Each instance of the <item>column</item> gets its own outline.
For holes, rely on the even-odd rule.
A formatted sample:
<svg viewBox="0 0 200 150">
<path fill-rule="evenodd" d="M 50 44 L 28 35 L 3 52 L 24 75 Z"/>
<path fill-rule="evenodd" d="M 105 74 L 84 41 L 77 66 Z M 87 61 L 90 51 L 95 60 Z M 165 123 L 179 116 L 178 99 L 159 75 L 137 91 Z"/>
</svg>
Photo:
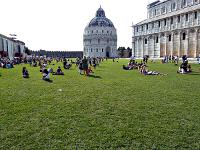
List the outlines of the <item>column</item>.
<svg viewBox="0 0 200 150">
<path fill-rule="evenodd" d="M 142 36 L 141 41 L 141 56 L 139 57 L 143 58 L 144 52 L 144 38 Z"/>
<path fill-rule="evenodd" d="M 180 31 L 178 31 L 177 38 L 177 42 L 178 40 L 177 45 L 177 54 L 179 58 L 180 56 L 180 46 L 181 48 L 180 41 Z"/>
<path fill-rule="evenodd" d="M 132 38 L 132 56 L 135 56 L 135 41 L 134 40 L 136 39 Z"/>
<path fill-rule="evenodd" d="M 165 42 L 164 47 L 164 56 L 166 56 L 166 52 L 167 42 L 167 36 L 165 32 L 164 37 L 164 44 Z"/>
<path fill-rule="evenodd" d="M 195 29 L 195 44 L 194 48 L 195 46 L 194 53 L 194 58 L 197 58 L 198 57 L 197 53 L 198 49 L 198 29 Z"/>
<path fill-rule="evenodd" d="M 185 55 L 187 55 L 188 57 L 189 47 L 189 30 L 186 30 L 186 42 Z"/>
<path fill-rule="evenodd" d="M 171 35 L 171 41 L 172 41 L 171 45 L 171 49 L 170 53 L 171 57 L 173 56 L 174 46 L 174 32 L 172 32 Z"/>
<path fill-rule="evenodd" d="M 137 58 L 139 58 L 139 39 L 137 39 L 137 43 L 136 52 Z"/>
</svg>

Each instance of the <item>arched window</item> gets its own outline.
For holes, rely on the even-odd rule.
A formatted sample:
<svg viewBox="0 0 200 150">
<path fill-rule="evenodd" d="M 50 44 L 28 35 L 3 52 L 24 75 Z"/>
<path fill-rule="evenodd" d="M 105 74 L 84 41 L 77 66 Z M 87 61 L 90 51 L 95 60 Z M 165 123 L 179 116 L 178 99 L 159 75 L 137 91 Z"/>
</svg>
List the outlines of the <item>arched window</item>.
<svg viewBox="0 0 200 150">
<path fill-rule="evenodd" d="M 109 39 L 107 39 L 107 43 L 109 43 Z"/>
<path fill-rule="evenodd" d="M 183 33 L 182 36 L 182 40 L 185 40 L 186 38 L 186 33 Z"/>
<path fill-rule="evenodd" d="M 158 35 L 156 38 L 156 43 L 160 42 L 159 41 Z"/>
<path fill-rule="evenodd" d="M 147 39 L 145 37 L 145 44 L 147 44 Z"/>
<path fill-rule="evenodd" d="M 168 36 L 168 40 L 170 43 L 171 39 L 171 35 Z"/>
<path fill-rule="evenodd" d="M 164 5 L 161 9 L 161 13 L 164 14 L 166 10 L 166 7 Z"/>
<path fill-rule="evenodd" d="M 185 7 L 187 3 L 186 0 L 182 0 L 182 7 Z"/>
<path fill-rule="evenodd" d="M 171 4 L 171 9 L 172 11 L 176 9 L 176 3 L 175 2 Z"/>
<path fill-rule="evenodd" d="M 186 15 L 185 18 L 186 16 L 186 21 L 188 21 L 188 14 L 186 14 Z"/>
</svg>

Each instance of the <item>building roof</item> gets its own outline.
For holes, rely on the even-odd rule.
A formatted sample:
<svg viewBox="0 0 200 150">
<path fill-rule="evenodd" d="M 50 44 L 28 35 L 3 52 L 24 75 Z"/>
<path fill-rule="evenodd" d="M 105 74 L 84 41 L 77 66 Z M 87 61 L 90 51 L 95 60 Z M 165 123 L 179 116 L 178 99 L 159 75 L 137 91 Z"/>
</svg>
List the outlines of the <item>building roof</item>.
<svg viewBox="0 0 200 150">
<path fill-rule="evenodd" d="M 106 19 L 105 11 L 100 7 L 97 11 L 95 16 L 90 22 L 87 27 L 114 27 L 114 26 L 111 20 L 107 18 Z"/>
<path fill-rule="evenodd" d="M 151 3 L 146 7 L 151 8 L 160 4 L 164 3 L 168 1 L 171 1 L 169 0 L 159 0 L 155 1 Z"/>
<path fill-rule="evenodd" d="M 146 19 L 136 24 L 136 26 L 152 22 L 166 18 L 167 18 L 181 14 L 187 13 L 193 11 L 200 9 L 200 4 L 197 5 L 189 6 L 183 9 L 182 9 L 168 13 L 166 13 L 166 14 L 155 17 L 154 18 Z"/>
<path fill-rule="evenodd" d="M 5 36 L 6 35 L 0 34 L 0 37 L 2 37 L 11 41 L 25 45 L 26 44 L 22 41 L 13 39 L 13 38 Z"/>
</svg>

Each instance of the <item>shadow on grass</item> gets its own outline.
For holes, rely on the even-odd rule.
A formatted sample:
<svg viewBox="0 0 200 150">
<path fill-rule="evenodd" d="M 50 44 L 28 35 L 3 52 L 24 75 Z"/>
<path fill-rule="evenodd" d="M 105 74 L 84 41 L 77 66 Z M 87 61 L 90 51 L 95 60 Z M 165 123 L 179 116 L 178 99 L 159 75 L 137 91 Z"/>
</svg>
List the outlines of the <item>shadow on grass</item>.
<svg viewBox="0 0 200 150">
<path fill-rule="evenodd" d="M 98 79 L 102 79 L 100 76 L 90 75 L 87 76 L 89 77 Z"/>
<path fill-rule="evenodd" d="M 46 80 L 42 79 L 45 81 L 51 83 L 53 83 L 53 80 L 47 79 Z"/>
<path fill-rule="evenodd" d="M 200 75 L 200 73 L 196 72 L 192 73 L 188 73 L 187 75 Z"/>
</svg>

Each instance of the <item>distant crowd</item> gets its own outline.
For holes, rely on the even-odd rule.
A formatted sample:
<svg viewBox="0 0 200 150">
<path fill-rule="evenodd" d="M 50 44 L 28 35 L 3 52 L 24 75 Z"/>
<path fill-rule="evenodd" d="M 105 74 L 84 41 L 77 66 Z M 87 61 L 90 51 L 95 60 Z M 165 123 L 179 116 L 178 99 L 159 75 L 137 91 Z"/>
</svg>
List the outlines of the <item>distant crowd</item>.
<svg viewBox="0 0 200 150">
<path fill-rule="evenodd" d="M 37 67 L 41 68 L 39 70 L 42 75 L 42 79 L 48 81 L 50 81 L 50 75 L 64 75 L 62 68 L 65 69 L 69 70 L 73 65 L 77 68 L 80 75 L 91 76 L 96 68 L 98 66 L 103 62 L 108 60 L 108 58 L 96 57 L 89 58 L 84 57 L 82 58 L 70 59 L 59 57 L 54 58 L 50 57 L 30 57 L 22 59 L 23 58 L 15 58 L 12 60 L 7 59 L 9 58 L 1 58 L 0 56 L 0 68 L 5 68 L 9 69 L 14 68 L 15 65 L 22 64 L 29 64 L 31 68 L 32 67 Z M 139 62 L 138 63 L 134 57 L 132 57 L 127 65 L 123 65 L 122 68 L 125 70 L 138 70 L 140 74 L 147 75 L 167 75 L 167 73 L 161 73 L 157 71 L 153 71 L 148 69 L 149 66 L 147 65 L 149 60 L 149 56 L 145 55 L 147 56 L 142 57 L 144 58 Z M 192 72 L 192 68 L 190 64 L 188 62 L 186 54 L 182 57 L 182 61 L 180 65 L 177 70 L 177 73 L 184 74 L 190 73 Z M 178 66 L 180 59 L 178 56 L 165 56 L 161 61 L 163 64 L 171 62 Z M 22 76 L 25 78 L 29 78 L 30 76 L 28 71 L 26 67 L 22 67 Z M 59 63 L 60 61 L 63 65 L 63 67 L 59 66 L 57 68 L 55 72 L 50 66 L 51 65 L 55 65 L 55 63 Z M 112 58 L 113 62 L 117 62 L 120 60 L 118 59 Z M 155 60 L 151 60 L 152 63 Z"/>
<path fill-rule="evenodd" d="M 27 58 L 22 59 L 20 58 L 15 58 L 12 60 L 10 60 L 6 58 L 0 58 L 0 68 L 5 68 L 9 69 L 14 68 L 15 65 L 20 64 L 29 64 L 31 68 L 32 67 L 37 67 L 41 68 L 39 70 L 42 74 L 42 79 L 46 81 L 50 81 L 50 75 L 64 75 L 64 73 L 61 66 L 58 66 L 58 67 L 55 72 L 50 66 L 51 65 L 55 65 L 55 63 L 57 63 L 61 62 L 63 65 L 63 69 L 67 69 L 68 71 L 74 64 L 78 70 L 78 71 L 80 75 L 90 76 L 91 75 L 94 73 L 94 69 L 98 66 L 105 60 L 107 61 L 107 58 L 96 57 L 90 58 L 91 57 L 85 58 L 87 57 L 81 58 L 77 58 L 73 61 L 72 59 L 70 60 L 66 58 L 56 57 L 57 58 L 47 57 L 49 58 L 43 57 L 29 57 Z M 23 67 L 22 70 L 22 77 L 25 78 L 29 78 L 30 76 L 29 72 L 27 68 L 28 67 Z"/>
</svg>

